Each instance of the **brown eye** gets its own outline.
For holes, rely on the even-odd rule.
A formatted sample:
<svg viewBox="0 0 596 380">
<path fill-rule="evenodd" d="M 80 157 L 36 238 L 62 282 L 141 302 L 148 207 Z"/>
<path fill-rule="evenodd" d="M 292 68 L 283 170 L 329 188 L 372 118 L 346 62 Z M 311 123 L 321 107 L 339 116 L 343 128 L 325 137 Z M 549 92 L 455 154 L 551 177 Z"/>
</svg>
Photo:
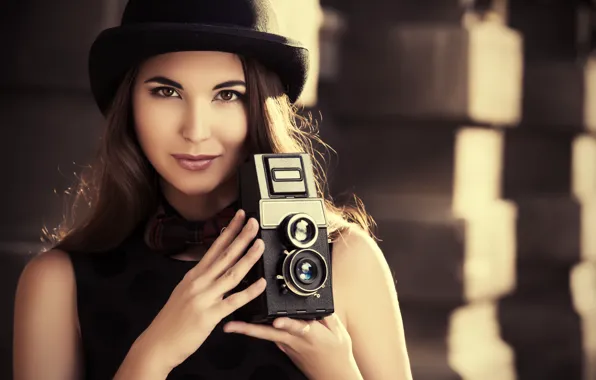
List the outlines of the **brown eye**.
<svg viewBox="0 0 596 380">
<path fill-rule="evenodd" d="M 164 88 L 160 90 L 164 96 L 169 97 L 173 96 L 175 92 L 173 89 L 169 88 Z"/>
<path fill-rule="evenodd" d="M 227 101 L 228 101 L 232 100 L 235 94 L 231 91 L 223 91 L 222 90 L 221 95 L 222 100 Z"/>
<path fill-rule="evenodd" d="M 242 94 L 236 91 L 232 90 L 223 90 L 217 94 L 216 99 L 225 102 L 232 102 L 242 98 Z"/>
<path fill-rule="evenodd" d="M 166 98 L 173 97 L 179 97 L 179 95 L 175 89 L 168 87 L 158 87 L 151 90 L 151 94 L 161 97 L 168 97 Z"/>
</svg>

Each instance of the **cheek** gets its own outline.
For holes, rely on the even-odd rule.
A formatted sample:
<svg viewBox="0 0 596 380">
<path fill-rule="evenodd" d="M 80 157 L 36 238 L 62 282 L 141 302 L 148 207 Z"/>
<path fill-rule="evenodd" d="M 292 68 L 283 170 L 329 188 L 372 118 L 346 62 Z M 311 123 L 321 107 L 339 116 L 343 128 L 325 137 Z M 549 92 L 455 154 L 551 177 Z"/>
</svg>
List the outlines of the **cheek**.
<svg viewBox="0 0 596 380">
<path fill-rule="evenodd" d="M 246 113 L 243 108 L 232 110 L 221 115 L 223 116 L 218 124 L 220 127 L 216 129 L 217 140 L 225 147 L 228 152 L 240 152 L 246 141 L 248 136 L 248 125 Z"/>
<path fill-rule="evenodd" d="M 179 116 L 175 109 L 171 107 L 152 107 L 149 102 L 139 102 L 134 109 L 135 128 L 139 142 L 149 156 L 156 146 L 162 145 L 171 135 L 178 121 Z"/>
</svg>

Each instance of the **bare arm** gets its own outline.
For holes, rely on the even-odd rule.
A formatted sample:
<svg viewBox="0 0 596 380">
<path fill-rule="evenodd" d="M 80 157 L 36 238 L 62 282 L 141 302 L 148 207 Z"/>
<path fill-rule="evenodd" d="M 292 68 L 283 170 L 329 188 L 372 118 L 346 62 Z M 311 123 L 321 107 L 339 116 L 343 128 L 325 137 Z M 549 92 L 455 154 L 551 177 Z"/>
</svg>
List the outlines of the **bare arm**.
<svg viewBox="0 0 596 380">
<path fill-rule="evenodd" d="M 35 380 L 39 379 L 56 380 L 76 379 L 80 377 L 82 365 L 80 354 L 80 339 L 76 303 L 76 286 L 72 266 L 68 255 L 63 252 L 55 250 L 46 252 L 31 260 L 26 266 L 20 277 L 16 293 L 14 318 L 13 367 L 15 380 Z"/>
<path fill-rule="evenodd" d="M 376 243 L 361 230 L 352 227 L 335 245 L 333 255 L 334 287 L 338 285 L 346 304 L 346 327 L 352 340 L 353 354 L 363 378 L 367 380 L 412 380 L 412 375 L 406 345 L 403 324 L 396 291 L 391 273 L 383 254 Z"/>
</svg>

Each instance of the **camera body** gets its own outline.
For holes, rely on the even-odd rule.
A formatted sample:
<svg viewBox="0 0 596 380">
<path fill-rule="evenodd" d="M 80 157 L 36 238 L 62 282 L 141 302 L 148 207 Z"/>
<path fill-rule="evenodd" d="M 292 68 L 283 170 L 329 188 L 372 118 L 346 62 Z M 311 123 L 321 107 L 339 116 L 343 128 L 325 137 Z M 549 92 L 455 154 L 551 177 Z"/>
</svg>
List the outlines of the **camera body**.
<svg viewBox="0 0 596 380">
<path fill-rule="evenodd" d="M 317 196 L 311 159 L 307 153 L 284 153 L 282 154 L 254 154 L 240 167 L 239 176 L 240 196 L 239 200 L 240 206 L 246 213 L 247 219 L 253 217 L 259 222 L 260 228 L 257 238 L 262 238 L 265 247 L 263 255 L 250 271 L 239 286 L 241 291 L 262 276 L 268 281 L 265 291 L 255 299 L 234 313 L 233 318 L 254 323 L 269 323 L 282 316 L 300 319 L 320 319 L 334 312 L 330 248 L 327 231 L 327 222 L 323 199 Z"/>
</svg>

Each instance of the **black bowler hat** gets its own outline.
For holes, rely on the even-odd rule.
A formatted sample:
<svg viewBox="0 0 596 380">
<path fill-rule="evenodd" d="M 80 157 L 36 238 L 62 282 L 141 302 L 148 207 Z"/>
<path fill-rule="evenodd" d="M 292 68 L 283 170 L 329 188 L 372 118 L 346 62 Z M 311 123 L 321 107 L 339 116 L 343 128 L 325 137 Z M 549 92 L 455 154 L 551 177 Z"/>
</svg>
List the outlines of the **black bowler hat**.
<svg viewBox="0 0 596 380">
<path fill-rule="evenodd" d="M 308 50 L 298 42 L 280 35 L 275 14 L 269 0 L 130 0 L 125 9 L 120 26 L 104 30 L 97 38 L 91 48 L 89 59 L 89 70 L 91 90 L 100 109 L 104 115 L 110 106 L 116 90 L 128 69 L 148 58 L 159 54 L 182 51 L 218 51 L 234 53 L 249 58 L 253 58 L 278 75 L 291 102 L 295 102 L 303 90 L 308 74 Z"/>
</svg>

